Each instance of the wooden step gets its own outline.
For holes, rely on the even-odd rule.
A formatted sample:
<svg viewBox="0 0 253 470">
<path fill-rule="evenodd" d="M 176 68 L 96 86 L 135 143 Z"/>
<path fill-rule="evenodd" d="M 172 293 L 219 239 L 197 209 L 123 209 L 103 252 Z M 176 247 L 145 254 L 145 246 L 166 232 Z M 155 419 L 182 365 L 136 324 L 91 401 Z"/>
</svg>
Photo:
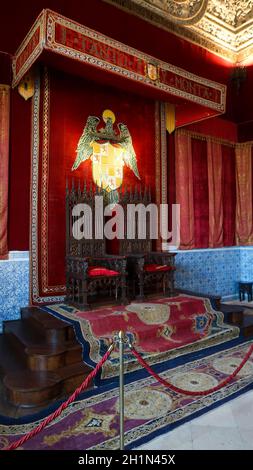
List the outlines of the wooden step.
<svg viewBox="0 0 253 470">
<path fill-rule="evenodd" d="M 12 344 L 9 339 L 7 335 L 0 334 L 0 376 L 3 377 L 10 371 L 17 372 L 15 371 L 25 370 L 26 366 L 26 362 L 24 357 L 16 352 L 16 351 L 12 346 Z"/>
<path fill-rule="evenodd" d="M 54 372 L 44 371 L 29 371 L 11 372 L 6 375 L 3 382 L 7 399 L 12 405 L 25 407 L 46 404 L 57 397 L 64 396 L 74 391 L 83 381 L 91 370 L 88 366 L 81 362 L 76 364 L 66 366 L 61 368 Z"/>
<path fill-rule="evenodd" d="M 25 370 L 20 372 L 10 373 L 5 376 L 3 383 L 7 399 L 11 404 L 25 407 L 39 405 L 48 403 L 53 399 L 60 395 L 61 389 L 61 384 L 57 375 L 53 372 L 34 372 Z"/>
<path fill-rule="evenodd" d="M 21 317 L 31 323 L 33 327 L 45 336 L 47 342 L 52 343 L 59 343 L 63 341 L 69 341 L 75 339 L 75 334 L 73 326 L 64 321 L 55 317 L 51 314 L 44 311 L 37 307 L 27 307 L 21 309 Z"/>
<path fill-rule="evenodd" d="M 253 336 L 253 315 L 252 315 L 245 313 L 244 313 L 243 317 L 243 321 L 241 325 L 240 326 L 242 333 L 246 339 Z"/>
<path fill-rule="evenodd" d="M 85 363 L 81 362 L 82 363 L 72 364 L 67 366 L 57 371 L 62 380 L 63 389 L 66 394 L 67 395 L 73 392 L 76 388 L 80 386 L 92 369 Z M 89 385 L 88 389 L 90 389 L 92 385 L 92 381 Z"/>
<path fill-rule="evenodd" d="M 26 358 L 27 366 L 32 370 L 54 370 L 65 365 L 82 361 L 82 346 L 76 341 L 62 341 L 62 343 L 47 343 L 44 335 L 36 329 L 34 329 L 32 324 L 24 318 L 22 321 L 18 320 L 14 321 L 5 322 L 4 332 L 12 342 L 14 348 L 22 355 Z"/>
<path fill-rule="evenodd" d="M 27 414 L 31 414 L 31 409 L 40 410 L 56 400 L 68 397 L 83 381 L 92 369 L 82 362 L 82 347 L 77 340 L 72 326 L 48 313 L 36 307 L 22 309 L 22 316 L 20 320 L 4 321 L 4 332 L 0 337 L 0 379 L 2 383 L 2 389 L 0 386 L 1 403 L 6 411 L 6 415 L 13 416 L 15 410 L 23 416 L 27 416 L 25 410 L 30 409 Z"/>
</svg>

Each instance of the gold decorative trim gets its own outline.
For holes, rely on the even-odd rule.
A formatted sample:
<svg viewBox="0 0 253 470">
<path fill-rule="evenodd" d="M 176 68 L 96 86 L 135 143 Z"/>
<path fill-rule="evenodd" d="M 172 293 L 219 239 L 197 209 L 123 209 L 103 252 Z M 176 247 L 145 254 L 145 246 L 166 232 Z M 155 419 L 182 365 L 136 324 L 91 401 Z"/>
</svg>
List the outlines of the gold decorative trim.
<svg viewBox="0 0 253 470">
<path fill-rule="evenodd" d="M 39 287 L 39 278 L 38 263 L 39 255 L 38 236 L 39 204 L 41 201 L 41 209 L 45 210 L 47 206 L 47 201 L 48 193 L 42 190 L 42 201 L 39 200 L 38 193 L 40 165 L 40 120 L 41 98 L 41 82 L 39 73 L 35 80 L 35 91 L 32 104 L 32 121 L 31 144 L 31 213 L 30 218 L 31 222 L 30 231 L 30 250 L 31 254 L 30 261 L 30 295 L 31 303 L 42 303 L 64 301 L 64 296 L 49 296 L 41 297 Z M 47 216 L 42 211 L 42 229 L 41 252 L 41 258 L 46 257 L 46 261 L 42 261 L 42 291 L 46 293 L 60 292 L 65 289 L 65 286 L 48 286 L 47 259 L 47 236 L 48 232 L 47 226 Z M 47 71 L 44 71 L 44 81 L 45 88 L 42 112 L 43 120 L 43 135 L 42 139 L 43 151 L 42 179 L 48 176 L 45 172 L 47 168 L 48 148 L 48 129 L 44 135 L 44 125 L 48 123 L 49 115 L 49 83 L 47 83 Z M 43 220 L 44 215 L 46 219 Z"/>
<path fill-rule="evenodd" d="M 8 254 L 8 195 L 9 187 L 8 183 L 9 167 L 9 147 L 10 125 L 10 102 L 11 104 L 10 86 L 5 84 L 0 84 L 0 149 L 1 153 L 0 158 L 1 163 L 0 174 L 0 258 L 5 258 Z"/>
<path fill-rule="evenodd" d="M 165 103 L 162 102 L 160 105 L 160 118 L 161 124 L 160 128 L 161 136 L 161 203 L 166 205 L 167 201 L 167 139 L 166 122 L 166 118 Z"/>
<path fill-rule="evenodd" d="M 0 84 L 0 88 L 1 92 L 6 92 L 6 94 L 8 94 L 10 90 L 10 85 L 4 84 Z"/>
<path fill-rule="evenodd" d="M 18 84 L 20 80 L 30 68 L 42 52 L 44 47 L 44 40 L 46 28 L 46 15 L 44 9 L 40 14 L 32 27 L 18 49 L 13 59 L 12 63 L 13 77 L 14 77 L 13 86 L 14 87 Z M 30 44 L 35 35 L 38 30 L 39 32 L 39 37 L 37 45 Z M 23 64 L 19 66 L 19 61 L 22 56 L 24 56 L 24 60 Z M 28 50 L 29 44 L 31 51 Z"/>
<path fill-rule="evenodd" d="M 161 202 L 161 132 L 160 109 L 160 105 L 158 101 L 156 101 L 155 104 L 155 187 L 156 195 L 155 193 L 156 200 L 156 204 L 159 206 Z M 159 237 L 156 242 L 156 249 L 159 250 L 161 249 L 161 240 Z M 160 217 L 160 214 L 157 216 Z"/>
<path fill-rule="evenodd" d="M 180 133 L 182 135 L 190 135 L 192 139 L 193 138 L 200 140 L 206 141 L 208 140 L 212 142 L 222 144 L 227 146 L 234 147 L 234 149 L 237 144 L 236 143 L 225 139 L 219 138 L 214 137 L 210 135 L 207 135 L 188 130 L 180 128 L 175 130 L 176 133 Z"/>
<path fill-rule="evenodd" d="M 35 92 L 32 99 L 31 136 L 31 193 L 30 226 L 30 254 L 31 252 L 30 261 L 30 297 L 31 303 L 38 301 L 39 297 L 38 265 L 38 244 L 37 240 L 38 226 L 38 212 L 37 208 L 38 194 L 37 190 L 38 186 L 39 160 L 39 127 L 40 105 L 40 76 L 38 75 L 35 79 Z"/>
<path fill-rule="evenodd" d="M 41 192 L 41 255 L 40 257 L 41 261 L 41 274 L 42 292 L 47 294 L 48 290 L 48 236 L 48 194 L 49 162 L 49 150 L 50 128 L 50 81 L 47 67 L 44 67 L 43 74 L 43 92 L 42 115 L 42 164 L 42 172 L 41 179 L 42 183 Z"/>
<path fill-rule="evenodd" d="M 226 139 L 215 137 L 211 135 L 202 134 L 197 132 L 181 128 L 177 128 L 175 132 L 184 135 L 190 135 L 192 139 L 193 138 L 205 141 L 209 141 L 215 143 L 228 146 L 235 148 L 240 148 L 246 146 L 252 146 L 253 144 L 253 140 L 251 141 L 243 142 L 241 143 L 230 141 Z"/>
<path fill-rule="evenodd" d="M 160 105 L 160 138 L 161 142 L 160 147 L 161 145 L 161 183 L 160 181 L 161 187 L 161 204 L 167 204 L 167 197 L 168 179 L 167 156 L 167 141 L 166 118 L 166 114 L 165 103 L 161 102 Z M 161 219 L 160 223 L 163 229 L 163 234 L 167 227 L 166 222 L 161 213 Z M 167 242 L 167 240 L 162 240 L 162 242 L 165 241 Z"/>
<path fill-rule="evenodd" d="M 52 293 L 65 292 L 67 286 L 63 285 L 49 286 L 48 275 L 48 245 L 49 247 L 48 238 L 48 197 L 49 191 L 48 187 L 49 173 L 49 160 L 50 156 L 49 153 L 50 131 L 50 79 L 47 67 L 45 67 L 43 74 L 43 100 L 42 111 L 43 119 L 42 154 L 42 166 L 41 170 L 42 172 L 41 179 L 42 181 L 41 208 L 41 276 L 42 292 L 46 294 Z"/>
</svg>

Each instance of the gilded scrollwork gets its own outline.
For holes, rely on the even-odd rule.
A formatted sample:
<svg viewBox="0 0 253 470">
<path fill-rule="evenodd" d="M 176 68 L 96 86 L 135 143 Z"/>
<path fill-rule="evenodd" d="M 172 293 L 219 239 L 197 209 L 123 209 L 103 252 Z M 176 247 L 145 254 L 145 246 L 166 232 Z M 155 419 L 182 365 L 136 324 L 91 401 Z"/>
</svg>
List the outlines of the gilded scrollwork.
<svg viewBox="0 0 253 470">
<path fill-rule="evenodd" d="M 147 3 L 149 8 L 155 12 L 165 14 L 168 20 L 181 24 L 189 25 L 197 23 L 204 15 L 206 11 L 208 4 L 208 0 L 132 0 L 136 3 L 144 7 Z"/>
<path fill-rule="evenodd" d="M 253 0 L 207 0 L 207 1 L 195 0 L 104 0 L 145 19 L 150 22 L 170 31 L 195 43 L 233 62 L 239 62 L 245 60 L 252 54 L 253 46 Z"/>
<path fill-rule="evenodd" d="M 228 25 L 232 26 L 233 28 L 237 28 L 241 26 L 247 22 L 253 19 L 253 0 L 212 0 L 208 2 L 208 8 L 207 12 L 216 17 L 223 22 Z"/>
</svg>

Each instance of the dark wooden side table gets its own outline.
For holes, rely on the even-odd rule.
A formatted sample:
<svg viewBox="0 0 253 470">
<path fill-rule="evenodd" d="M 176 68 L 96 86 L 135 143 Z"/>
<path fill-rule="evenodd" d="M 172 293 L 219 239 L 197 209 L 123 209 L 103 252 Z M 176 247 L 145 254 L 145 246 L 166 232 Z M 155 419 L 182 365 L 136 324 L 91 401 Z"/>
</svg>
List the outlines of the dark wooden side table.
<svg viewBox="0 0 253 470">
<path fill-rule="evenodd" d="M 252 301 L 252 294 L 253 282 L 244 281 L 240 281 L 242 282 L 239 282 L 239 295 L 240 301 L 245 300 L 245 295 L 246 293 L 248 298 L 248 302 L 251 301 Z"/>
<path fill-rule="evenodd" d="M 224 321 L 226 322 L 235 324 L 239 326 L 243 323 L 244 312 L 245 306 L 241 306 L 230 304 L 225 304 L 221 303 L 220 306 L 220 310 L 224 315 Z"/>
</svg>

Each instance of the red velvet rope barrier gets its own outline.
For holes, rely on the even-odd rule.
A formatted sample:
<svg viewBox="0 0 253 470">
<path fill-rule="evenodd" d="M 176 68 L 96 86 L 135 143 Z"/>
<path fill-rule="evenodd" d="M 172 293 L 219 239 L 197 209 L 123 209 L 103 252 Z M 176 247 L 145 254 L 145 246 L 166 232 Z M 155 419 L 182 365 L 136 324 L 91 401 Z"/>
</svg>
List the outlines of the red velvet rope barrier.
<svg viewBox="0 0 253 470">
<path fill-rule="evenodd" d="M 230 375 L 216 386 L 210 389 L 203 391 L 191 391 L 182 389 L 175 386 L 158 375 L 153 370 L 135 349 L 131 344 L 130 348 L 137 360 L 158 382 L 174 391 L 187 395 L 194 396 L 204 396 L 214 392 L 220 389 L 230 382 L 238 373 L 242 368 L 245 364 L 253 352 L 253 343 L 249 349 L 247 353 L 242 361 L 232 374 Z"/>
<path fill-rule="evenodd" d="M 68 405 L 72 403 L 81 392 L 87 388 L 91 380 L 95 377 L 102 366 L 106 361 L 110 355 L 115 345 L 111 345 L 108 350 L 92 372 L 90 373 L 82 383 L 65 402 L 60 405 L 54 412 L 47 417 L 36 427 L 31 431 L 18 440 L 14 442 L 9 446 L 1 450 L 13 450 L 25 443 L 29 439 L 33 437 L 43 430 L 46 426 L 61 414 L 63 410 L 67 408 Z"/>
</svg>

